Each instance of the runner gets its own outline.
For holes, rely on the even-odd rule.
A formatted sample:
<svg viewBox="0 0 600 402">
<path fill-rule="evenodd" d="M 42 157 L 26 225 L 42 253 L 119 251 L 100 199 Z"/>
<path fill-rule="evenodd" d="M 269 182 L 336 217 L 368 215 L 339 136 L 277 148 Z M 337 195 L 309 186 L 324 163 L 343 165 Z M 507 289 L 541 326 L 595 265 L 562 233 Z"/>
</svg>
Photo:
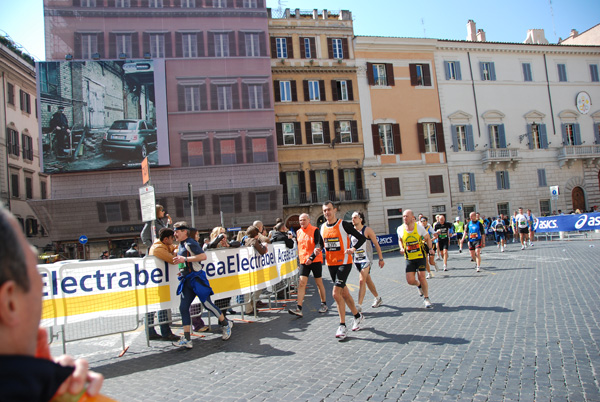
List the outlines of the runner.
<svg viewBox="0 0 600 402">
<path fill-rule="evenodd" d="M 373 260 L 373 249 L 372 245 L 374 245 L 377 251 L 379 259 L 379 267 L 383 269 L 384 263 L 382 252 L 373 229 L 365 225 L 364 213 L 356 211 L 352 215 L 352 221 L 354 228 L 360 232 L 367 240 L 362 246 L 358 248 L 354 256 L 355 265 L 359 272 L 360 277 L 359 284 L 358 311 L 362 313 L 362 305 L 366 292 L 366 286 L 375 297 L 371 307 L 376 308 L 380 306 L 382 302 L 382 298 L 378 294 L 375 286 L 370 275 L 370 270 Z M 353 245 L 357 243 L 358 239 L 351 235 L 351 240 Z"/>
<path fill-rule="evenodd" d="M 429 248 L 427 244 L 423 244 L 424 252 L 426 260 L 426 272 L 427 270 L 426 279 L 434 278 L 434 274 L 431 271 L 429 267 L 433 265 L 435 271 L 438 271 L 436 262 L 435 261 L 435 255 L 431 255 L 429 252 Z M 425 228 L 431 239 L 437 239 L 437 233 L 434 231 L 432 226 L 428 224 L 428 218 L 420 214 L 421 217 L 418 224 Z M 435 243 L 432 242 L 435 248 Z"/>
<path fill-rule="evenodd" d="M 535 224 L 537 220 L 536 216 L 531 213 L 533 212 L 529 209 L 528 208 L 526 217 L 527 216 L 529 227 L 529 246 L 533 248 L 534 242 L 533 244 L 535 233 Z"/>
<path fill-rule="evenodd" d="M 406 280 L 409 285 L 416 286 L 418 291 L 419 295 L 424 297 L 424 304 L 425 308 L 434 308 L 429 299 L 428 284 L 425 276 L 426 264 L 426 260 L 424 252 L 423 243 L 427 244 L 429 250 L 428 252 L 430 256 L 435 256 L 431 239 L 425 228 L 423 226 L 416 224 L 415 216 L 411 210 L 405 210 L 403 213 L 403 224 L 398 227 L 397 231 L 399 242 L 400 253 L 405 255 L 406 263 Z"/>
<path fill-rule="evenodd" d="M 472 260 L 476 261 L 476 271 L 480 273 L 481 259 L 481 248 L 485 247 L 485 233 L 484 228 L 482 223 L 478 221 L 477 216 L 475 212 L 471 212 L 470 217 L 470 221 L 466 224 L 464 236 L 468 238 L 468 245 Z"/>
<path fill-rule="evenodd" d="M 518 211 L 515 210 L 513 215 L 511 218 L 511 226 L 513 234 L 513 238 L 512 240 L 513 244 L 515 242 L 515 238 L 519 237 L 519 232 L 517 227 L 516 218 Z"/>
<path fill-rule="evenodd" d="M 434 239 L 434 249 L 436 252 L 436 260 L 440 261 L 443 260 L 442 252 L 439 246 L 439 242 L 440 240 L 439 233 Z M 436 215 L 435 218 L 435 222 L 432 223 L 434 230 L 435 231 L 436 231 L 435 227 L 440 221 L 440 217 L 443 215 Z"/>
<path fill-rule="evenodd" d="M 495 234 L 495 239 L 498 245 L 498 248 L 500 248 L 501 252 L 505 252 L 506 242 L 506 228 L 503 220 L 501 215 L 499 215 L 496 220 L 492 223 L 491 227 Z"/>
<path fill-rule="evenodd" d="M 357 310 L 353 299 L 346 284 L 346 281 L 351 270 L 353 259 L 352 255 L 362 246 L 366 239 L 361 233 L 357 231 L 351 223 L 336 218 L 337 209 L 331 201 L 325 201 L 322 206 L 324 216 L 326 220 L 321 227 L 321 234 L 323 238 L 326 254 L 326 261 L 333 283 L 334 281 L 333 297 L 336 302 L 340 321 L 340 325 L 336 333 L 336 338 L 343 340 L 347 334 L 347 329 L 345 324 L 346 304 L 350 308 L 351 312 L 354 317 L 352 326 L 352 330 L 355 331 L 359 329 L 361 324 L 364 320 L 363 314 Z M 355 236 L 358 240 L 353 247 L 350 242 L 350 235 Z"/>
<path fill-rule="evenodd" d="M 303 212 L 299 218 L 300 227 L 296 233 L 298 245 L 298 256 L 301 263 L 298 289 L 297 306 L 295 310 L 287 310 L 291 314 L 302 318 L 303 314 L 302 307 L 306 289 L 307 282 L 311 272 L 312 271 L 318 290 L 320 296 L 321 304 L 318 313 L 326 313 L 328 309 L 326 302 L 326 295 L 322 277 L 322 268 L 323 256 L 321 252 L 323 247 L 323 240 L 317 227 L 311 225 L 309 215 Z"/>
<path fill-rule="evenodd" d="M 464 238 L 463 236 L 464 230 L 464 222 L 460 221 L 460 217 L 455 217 L 455 222 L 453 226 L 454 232 L 458 242 L 459 248 L 459 253 L 462 253 L 463 242 Z"/>
<path fill-rule="evenodd" d="M 452 228 L 452 225 L 446 221 L 444 215 L 439 215 L 439 222 L 435 224 L 433 229 L 437 233 L 438 239 L 438 250 L 442 253 L 443 263 L 443 270 L 447 272 L 448 251 L 450 240 L 450 236 Z"/>
<path fill-rule="evenodd" d="M 528 219 L 523 213 L 523 209 L 521 206 L 518 210 L 518 214 L 515 216 L 515 220 L 518 231 L 520 238 L 521 246 L 521 250 L 527 249 L 527 241 L 529 233 L 529 224 Z"/>
</svg>

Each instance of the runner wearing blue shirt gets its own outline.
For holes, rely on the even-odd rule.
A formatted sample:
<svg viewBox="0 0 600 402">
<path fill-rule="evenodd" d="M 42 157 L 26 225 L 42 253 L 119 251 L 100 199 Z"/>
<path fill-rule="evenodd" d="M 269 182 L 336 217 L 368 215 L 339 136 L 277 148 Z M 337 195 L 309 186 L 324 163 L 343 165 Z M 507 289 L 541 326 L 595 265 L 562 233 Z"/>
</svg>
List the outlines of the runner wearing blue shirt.
<svg viewBox="0 0 600 402">
<path fill-rule="evenodd" d="M 472 260 L 475 260 L 476 264 L 476 271 L 480 273 L 481 259 L 481 248 L 485 247 L 485 230 L 482 223 L 477 220 L 476 212 L 471 212 L 470 216 L 470 220 L 465 226 L 465 232 L 464 236 L 468 239 L 468 245 Z"/>
<path fill-rule="evenodd" d="M 495 238 L 499 248 L 501 249 L 501 253 L 505 251 L 506 243 L 506 228 L 503 220 L 501 215 L 499 215 L 496 220 L 492 222 L 491 227 L 495 234 Z"/>
</svg>

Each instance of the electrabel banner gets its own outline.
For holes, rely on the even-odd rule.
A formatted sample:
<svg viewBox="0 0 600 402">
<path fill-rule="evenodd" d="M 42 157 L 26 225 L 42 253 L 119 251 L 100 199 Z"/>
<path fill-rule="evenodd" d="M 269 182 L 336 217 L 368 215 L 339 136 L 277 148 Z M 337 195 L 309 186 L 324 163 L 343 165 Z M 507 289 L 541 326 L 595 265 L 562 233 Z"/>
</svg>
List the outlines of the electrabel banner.
<svg viewBox="0 0 600 402">
<path fill-rule="evenodd" d="M 537 232 L 562 232 L 577 231 L 600 230 L 600 213 L 588 213 L 586 214 L 579 214 L 563 215 L 544 217 L 539 217 L 534 227 Z"/>
<path fill-rule="evenodd" d="M 100 317 L 109 317 L 133 315 L 164 309 L 178 309 L 180 297 L 175 294 L 178 284 L 178 267 L 151 256 L 143 258 L 128 258 L 112 260 L 99 260 L 79 262 L 64 262 L 37 266 L 43 281 L 43 299 L 42 326 L 46 327 L 84 321 Z M 297 249 L 288 249 L 283 245 L 268 245 L 268 252 L 262 256 L 252 248 L 243 247 L 235 249 L 208 251 L 207 258 L 202 264 L 214 292 L 213 300 L 245 294 L 271 286 L 295 274 L 298 268 L 297 259 Z"/>
</svg>

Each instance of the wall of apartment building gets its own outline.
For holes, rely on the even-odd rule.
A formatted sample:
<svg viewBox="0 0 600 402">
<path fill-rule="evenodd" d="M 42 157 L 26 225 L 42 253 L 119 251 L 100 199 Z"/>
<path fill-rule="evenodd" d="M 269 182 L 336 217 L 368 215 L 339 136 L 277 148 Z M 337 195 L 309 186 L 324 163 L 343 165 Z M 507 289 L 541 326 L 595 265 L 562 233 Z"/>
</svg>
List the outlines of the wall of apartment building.
<svg viewBox="0 0 600 402">
<path fill-rule="evenodd" d="M 368 223 L 379 233 L 392 233 L 401 221 L 402 210 L 410 209 L 428 216 L 450 212 L 450 192 L 444 148 L 439 146 L 445 133 L 441 133 L 441 117 L 438 97 L 436 71 L 434 60 L 435 41 L 424 39 L 365 37 L 358 36 L 355 40 L 356 63 L 359 69 L 358 77 L 363 129 L 365 149 L 365 182 L 371 197 L 368 209 Z M 401 147 L 388 154 L 376 154 L 374 127 L 382 124 L 398 126 Z M 438 152 L 422 152 L 419 129 L 426 123 L 435 124 L 438 141 Z M 424 85 L 416 85 L 411 79 L 411 64 L 427 65 L 432 79 Z M 393 81 L 388 81 L 386 85 L 377 85 L 372 74 L 373 65 L 384 65 L 393 72 Z M 391 186 L 390 182 L 395 183 L 393 191 L 385 186 Z M 391 79 L 392 74 L 388 71 L 385 77 Z M 432 188 L 432 180 L 436 180 L 436 187 Z"/>
<path fill-rule="evenodd" d="M 445 132 L 452 133 L 452 126 L 470 125 L 473 132 L 473 150 L 457 150 L 451 134 L 446 137 L 449 177 L 452 195 L 452 214 L 458 214 L 457 204 L 469 205 L 488 217 L 499 214 L 499 206 L 512 212 L 520 206 L 531 209 L 537 215 L 545 211 L 551 198 L 549 186 L 558 185 L 562 191 L 559 199 L 551 204 L 551 210 L 570 211 L 573 207 L 571 192 L 577 186 L 584 190 L 587 210 L 600 202 L 598 167 L 597 162 L 600 155 L 597 133 L 600 114 L 593 104 L 595 99 L 600 99 L 600 84 L 592 81 L 589 64 L 600 64 L 597 47 L 571 47 L 567 49 L 557 45 L 492 44 L 483 42 L 471 43 L 448 41 L 439 41 L 436 59 L 441 108 Z M 597 155 L 583 160 L 561 161 L 560 153 L 563 148 L 563 125 L 567 123 L 579 124 L 582 146 L 589 145 L 584 151 Z M 504 125 L 506 148 L 511 150 L 511 157 L 500 159 L 498 163 L 484 163 L 490 150 L 489 125 Z M 533 124 L 545 126 L 548 148 L 530 147 L 529 133 Z M 577 110 L 575 102 L 579 92 L 587 92 L 593 101 L 589 113 L 583 114 Z M 480 62 L 493 63 L 496 76 L 491 80 L 482 80 Z M 458 174 L 471 173 L 475 181 L 475 192 L 462 188 Z M 459 62 L 462 79 L 449 78 L 445 71 L 448 62 Z M 497 174 L 503 170 L 509 174 L 509 188 L 498 189 Z M 558 75 L 558 64 L 566 65 L 567 80 L 560 83 Z M 523 64 L 529 64 L 531 81 L 526 81 Z"/>
<path fill-rule="evenodd" d="M 257 0 L 257 8 L 242 8 L 242 2 L 229 0 L 226 8 L 215 8 L 207 0 L 197 0 L 193 8 L 182 8 L 177 0 L 164 0 L 162 9 L 149 8 L 146 2 L 131 0 L 131 8 L 116 8 L 114 1 L 97 0 L 96 7 L 84 8 L 76 1 L 45 0 L 46 44 L 47 60 L 63 60 L 67 54 L 77 59 L 83 55 L 77 46 L 79 34 L 99 32 L 97 49 L 101 59 L 117 59 L 114 34 L 125 33 L 132 35 L 132 52 L 126 59 L 148 57 L 148 33 L 164 33 L 165 43 L 166 92 L 168 112 L 170 167 L 152 168 L 152 182 L 156 189 L 156 197 L 163 200 L 173 218 L 181 218 L 173 212 L 181 209 L 182 194 L 187 195 L 187 183 L 192 183 L 195 197 L 205 197 L 204 212 L 198 211 L 195 224 L 203 230 L 220 223 L 220 215 L 214 207 L 216 196 L 235 196 L 235 212 L 225 213 L 225 225 L 230 226 L 248 226 L 255 218 L 273 222 L 281 213 L 281 193 L 276 161 L 275 138 L 266 11 L 263 0 Z M 68 210 L 80 200 L 90 201 L 89 208 L 77 208 L 91 233 L 101 239 L 110 238 L 106 222 L 101 222 L 101 210 L 94 206 L 119 199 L 129 205 L 130 213 L 136 202 L 141 181 L 140 171 L 118 171 L 62 174 L 54 175 L 57 186 L 52 193 L 56 203 L 37 203 L 35 207 L 56 224 L 58 232 L 52 234 L 54 240 L 76 238 L 76 231 L 60 222 L 61 211 Z M 217 110 L 209 88 L 200 108 L 188 110 L 182 106 L 180 83 L 208 86 L 217 81 L 235 86 L 234 110 Z M 263 84 L 264 102 L 260 111 L 247 106 L 244 90 L 247 84 Z M 218 57 L 209 39 L 217 32 L 228 32 L 230 57 Z M 235 139 L 236 163 L 223 162 L 216 151 L 221 141 Z M 197 55 L 183 58 L 181 50 L 181 34 L 195 33 L 198 45 Z M 206 142 L 205 149 L 209 156 L 202 162 L 190 163 L 188 144 L 193 141 Z M 259 34 L 259 52 L 253 57 L 245 56 L 245 37 L 246 33 Z M 137 214 L 127 213 L 122 225 L 140 224 Z M 268 158 L 262 153 L 258 158 L 253 140 L 258 138 L 260 147 L 268 148 Z M 135 229 L 121 233 L 121 237 L 137 237 L 140 233 Z M 269 207 L 269 211 L 263 210 L 265 202 Z"/>
<path fill-rule="evenodd" d="M 49 241 L 45 230 L 41 225 L 37 216 L 28 204 L 28 200 L 39 199 L 48 195 L 50 191 L 50 178 L 40 172 L 39 132 L 37 114 L 35 74 L 35 68 L 3 44 L 0 44 L 0 70 L 1 82 L 0 125 L 1 129 L 0 140 L 0 169 L 1 201 L 18 219 L 31 243 L 39 247 L 45 246 Z"/>
<path fill-rule="evenodd" d="M 284 219 L 297 226 L 297 216 L 302 213 L 308 213 L 313 223 L 322 218 L 322 201 L 329 198 L 337 202 L 340 217 L 357 210 L 365 210 L 368 194 L 364 190 L 362 164 L 364 155 L 362 126 L 356 76 L 356 70 L 352 45 L 353 30 L 351 13 L 344 10 L 337 12 L 322 10 L 303 11 L 286 9 L 283 14 L 269 19 L 269 32 L 271 39 L 271 60 L 275 98 L 275 115 L 278 138 L 278 158 L 281 176 L 280 181 L 284 187 Z M 328 171 L 328 197 L 317 196 L 315 171 Z M 296 172 L 300 177 L 299 200 L 293 200 L 292 191 L 287 184 L 286 174 Z M 345 169 L 354 171 L 356 192 L 345 191 L 348 184 L 344 181 Z M 309 100 L 308 81 L 319 82 L 319 100 Z M 283 125 L 294 125 L 294 141 L 283 140 Z M 332 39 L 342 40 L 342 58 L 337 58 L 332 52 Z M 312 123 L 322 124 L 323 134 L 322 142 L 313 136 Z M 289 83 L 292 93 L 286 100 L 279 87 L 282 82 Z M 351 132 L 350 138 L 343 137 L 338 131 L 342 124 L 349 124 Z M 277 38 L 286 38 L 286 51 L 278 53 Z M 338 87 L 342 81 L 347 91 L 342 95 Z M 304 47 L 305 39 L 310 43 L 309 48 Z"/>
</svg>

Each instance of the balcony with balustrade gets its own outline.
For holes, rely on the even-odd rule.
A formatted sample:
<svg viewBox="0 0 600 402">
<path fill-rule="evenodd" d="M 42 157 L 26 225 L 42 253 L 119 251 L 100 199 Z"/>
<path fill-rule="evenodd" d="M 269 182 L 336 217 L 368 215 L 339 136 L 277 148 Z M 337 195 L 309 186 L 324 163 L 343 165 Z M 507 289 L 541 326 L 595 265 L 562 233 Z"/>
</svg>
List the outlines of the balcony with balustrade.
<svg viewBox="0 0 600 402">
<path fill-rule="evenodd" d="M 558 158 L 559 165 L 561 168 L 566 165 L 569 169 L 575 161 L 582 160 L 586 167 L 594 166 L 600 166 L 600 145 L 596 144 L 591 145 L 566 145 L 559 149 Z"/>
<path fill-rule="evenodd" d="M 496 170 L 497 166 L 502 164 L 508 169 L 515 169 L 522 158 L 519 154 L 519 150 L 516 148 L 490 148 L 492 149 L 487 149 L 482 152 L 482 162 L 484 170 Z"/>
<path fill-rule="evenodd" d="M 341 191 L 331 191 L 327 193 L 315 192 L 303 193 L 299 193 L 298 196 L 294 196 L 290 197 L 289 194 L 283 194 L 283 203 L 284 207 L 289 206 L 306 206 L 320 204 L 325 201 L 330 200 L 337 203 L 368 202 L 370 200 L 369 195 L 369 189 L 355 189 L 357 190 Z"/>
</svg>

